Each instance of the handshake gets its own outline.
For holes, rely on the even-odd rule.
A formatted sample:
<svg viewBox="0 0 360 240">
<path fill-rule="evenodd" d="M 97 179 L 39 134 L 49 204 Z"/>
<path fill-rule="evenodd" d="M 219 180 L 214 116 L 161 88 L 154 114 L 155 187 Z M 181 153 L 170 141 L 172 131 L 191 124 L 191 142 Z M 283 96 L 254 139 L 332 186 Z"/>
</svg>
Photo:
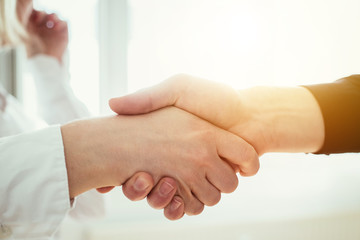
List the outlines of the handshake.
<svg viewBox="0 0 360 240">
<path fill-rule="evenodd" d="M 127 96 L 111 99 L 110 106 L 117 116 L 72 122 L 61 127 L 64 145 L 71 199 L 86 191 L 95 188 L 102 193 L 108 192 L 116 186 L 123 186 L 123 192 L 130 200 L 139 200 L 147 197 L 150 205 L 155 208 L 163 209 L 166 217 L 173 220 L 181 218 L 184 214 L 191 215 L 201 214 L 205 206 L 211 206 L 218 203 L 222 193 L 234 192 L 238 184 L 237 172 L 242 176 L 253 176 L 259 169 L 259 156 L 267 152 L 315 152 L 321 148 L 324 140 L 324 125 L 320 109 L 314 97 L 306 88 L 299 87 L 289 88 L 259 87 L 237 91 L 225 85 L 181 74 L 167 79 L 158 85 Z"/>
</svg>

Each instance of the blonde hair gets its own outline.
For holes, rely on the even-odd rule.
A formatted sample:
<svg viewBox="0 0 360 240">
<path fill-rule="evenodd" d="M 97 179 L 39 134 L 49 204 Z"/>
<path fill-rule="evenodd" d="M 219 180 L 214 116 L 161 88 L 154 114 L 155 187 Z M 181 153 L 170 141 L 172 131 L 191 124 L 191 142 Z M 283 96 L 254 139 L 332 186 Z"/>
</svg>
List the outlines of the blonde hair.
<svg viewBox="0 0 360 240">
<path fill-rule="evenodd" d="M 26 37 L 26 31 L 24 27 L 19 20 L 17 14 L 16 8 L 17 0 L 0 0 L 0 47 L 5 46 L 11 45 L 15 45 L 21 43 Z"/>
</svg>

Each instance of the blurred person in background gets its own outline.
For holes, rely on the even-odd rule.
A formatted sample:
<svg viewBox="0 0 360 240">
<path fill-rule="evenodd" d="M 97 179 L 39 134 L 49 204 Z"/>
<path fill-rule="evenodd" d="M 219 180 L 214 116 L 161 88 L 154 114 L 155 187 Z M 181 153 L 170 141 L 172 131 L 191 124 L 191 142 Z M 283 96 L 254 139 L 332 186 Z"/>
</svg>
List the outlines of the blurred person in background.
<svg viewBox="0 0 360 240">
<path fill-rule="evenodd" d="M 37 94 L 36 94 L 39 112 L 39 117 L 35 113 L 31 115 L 23 110 L 21 104 L 0 85 L 1 104 L 0 121 L 0 137 L 14 135 L 43 127 L 47 124 L 63 124 L 69 121 L 79 118 L 89 117 L 90 114 L 85 105 L 76 97 L 71 89 L 67 61 L 68 31 L 68 27 L 66 22 L 59 19 L 56 14 L 50 14 L 33 9 L 31 1 L 18 1 L 17 10 L 17 15 L 11 14 L 14 12 L 10 7 L 6 8 L 6 1 L 1 2 L 2 17 L 1 22 L 2 24 L 1 45 L 9 47 L 24 43 L 26 48 L 27 58 L 27 64 L 33 76 Z M 103 200 L 99 193 L 94 190 L 80 196 L 77 200 L 76 208 L 69 212 L 78 218 L 94 216 L 100 216 L 104 214 Z M 6 20 L 4 18 L 16 17 L 21 15 L 19 22 Z M 16 1 L 12 1 L 14 6 Z M 5 34 L 5 29 L 8 34 Z M 98 206 L 95 208 L 91 206 Z"/>
</svg>

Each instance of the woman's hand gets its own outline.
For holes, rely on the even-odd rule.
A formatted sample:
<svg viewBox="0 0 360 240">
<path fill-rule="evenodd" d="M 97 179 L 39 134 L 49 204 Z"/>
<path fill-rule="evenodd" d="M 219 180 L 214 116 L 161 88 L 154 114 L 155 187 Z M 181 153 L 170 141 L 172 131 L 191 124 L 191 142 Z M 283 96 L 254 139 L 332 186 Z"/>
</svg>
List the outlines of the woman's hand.
<svg viewBox="0 0 360 240">
<path fill-rule="evenodd" d="M 226 162 L 237 162 L 241 165 L 258 164 L 258 157 L 254 149 L 242 139 L 232 134 L 214 126 L 182 110 L 170 107 L 144 115 L 128 116 L 120 116 L 80 121 L 64 125 L 62 129 L 69 180 L 70 194 L 73 197 L 89 189 L 110 186 L 119 186 L 125 183 L 133 174 L 141 171 L 150 173 L 156 184 L 162 177 L 169 177 L 176 180 L 177 186 L 176 194 L 184 200 L 184 212 L 190 215 L 199 214 L 203 209 L 203 205 L 212 206 L 220 200 L 220 192 L 233 192 L 237 185 L 236 171 Z M 251 168 L 258 168 L 258 165 Z"/>
<path fill-rule="evenodd" d="M 66 22 L 59 19 L 56 14 L 48 14 L 42 11 L 33 10 L 27 25 L 27 31 L 29 35 L 27 40 L 26 45 L 27 54 L 29 58 L 34 56 L 38 54 L 43 54 L 48 55 L 54 57 L 61 63 L 64 54 L 68 44 L 68 27 Z"/>
</svg>

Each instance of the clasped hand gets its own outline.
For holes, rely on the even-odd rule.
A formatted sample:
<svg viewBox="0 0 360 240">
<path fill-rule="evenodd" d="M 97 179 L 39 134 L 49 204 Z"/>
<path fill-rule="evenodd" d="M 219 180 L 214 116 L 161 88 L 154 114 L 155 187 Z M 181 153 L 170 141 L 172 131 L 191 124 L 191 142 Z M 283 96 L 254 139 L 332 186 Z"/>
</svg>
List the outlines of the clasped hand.
<svg viewBox="0 0 360 240">
<path fill-rule="evenodd" d="M 184 213 L 192 215 L 201 213 L 204 205 L 211 206 L 216 204 L 220 200 L 221 192 L 226 193 L 234 191 L 237 185 L 236 171 L 245 176 L 255 175 L 259 168 L 258 155 L 256 149 L 241 137 L 241 130 L 238 125 L 241 119 L 247 117 L 240 114 L 243 109 L 237 92 L 230 87 L 185 75 L 177 75 L 154 87 L 123 97 L 110 100 L 110 106 L 117 114 L 128 115 L 128 119 L 135 118 L 146 118 L 148 113 L 152 122 L 145 121 L 147 126 L 153 125 L 151 131 L 146 132 L 143 137 L 139 136 L 137 144 L 143 146 L 139 156 L 135 157 L 143 162 L 131 171 L 139 172 L 127 180 L 123 186 L 123 192 L 129 199 L 136 200 L 141 199 L 147 195 L 148 201 L 151 206 L 159 209 L 164 208 L 164 215 L 170 219 L 180 219 Z M 157 116 L 161 118 L 165 124 L 154 127 Z M 138 189 L 135 181 L 140 179 L 137 183 L 147 188 Z M 108 191 L 112 188 L 98 190 Z M 140 125 L 145 123 L 142 121 L 138 121 Z M 171 108 L 167 106 L 174 106 L 177 108 Z M 138 128 L 138 126 L 134 124 L 134 128 Z M 158 183 L 153 189 L 154 183 Z"/>
</svg>

